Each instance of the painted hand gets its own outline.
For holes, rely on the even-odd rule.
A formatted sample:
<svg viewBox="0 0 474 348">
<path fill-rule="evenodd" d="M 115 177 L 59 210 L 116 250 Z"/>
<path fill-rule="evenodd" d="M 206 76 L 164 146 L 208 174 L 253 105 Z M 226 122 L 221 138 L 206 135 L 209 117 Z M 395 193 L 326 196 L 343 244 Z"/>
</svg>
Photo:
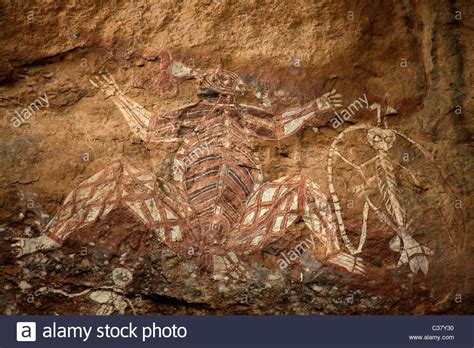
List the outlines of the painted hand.
<svg viewBox="0 0 474 348">
<path fill-rule="evenodd" d="M 341 107 L 342 105 L 342 95 L 336 92 L 337 91 L 335 89 L 331 91 L 325 94 L 321 97 L 315 100 L 319 110 L 324 111 L 322 110 L 327 110 L 333 108 Z"/>
<path fill-rule="evenodd" d="M 105 74 L 101 74 L 100 76 L 96 76 L 92 79 L 89 79 L 90 83 L 96 88 L 100 89 L 106 96 L 107 98 L 112 96 L 124 94 L 122 92 L 116 83 L 115 80 L 111 74 L 107 73 Z"/>
</svg>

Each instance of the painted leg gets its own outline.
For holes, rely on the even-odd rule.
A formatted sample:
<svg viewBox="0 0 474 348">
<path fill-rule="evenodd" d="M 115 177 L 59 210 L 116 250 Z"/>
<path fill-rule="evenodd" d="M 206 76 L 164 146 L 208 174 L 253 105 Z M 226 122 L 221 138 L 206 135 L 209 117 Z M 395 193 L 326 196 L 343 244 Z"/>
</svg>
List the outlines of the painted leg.
<svg viewBox="0 0 474 348">
<path fill-rule="evenodd" d="M 341 267 L 354 274 L 365 275 L 365 267 L 363 266 L 362 259 L 342 251 L 337 238 L 337 224 L 333 219 L 329 203 L 317 184 L 306 177 L 305 186 L 303 218 L 307 226 L 313 231 L 315 235 L 326 247 L 326 253 L 328 262 Z"/>
<path fill-rule="evenodd" d="M 262 249 L 272 242 L 282 237 L 290 226 L 301 216 L 306 224 L 318 239 L 326 248 L 326 262 L 342 267 L 353 274 L 364 274 L 364 268 L 360 259 L 341 251 L 336 235 L 337 227 L 333 220 L 330 208 L 326 198 L 317 185 L 303 175 L 291 177 L 283 177 L 275 181 L 263 184 L 260 188 L 248 201 L 241 221 L 238 227 L 232 234 L 228 242 L 229 247 L 246 254 Z"/>
<path fill-rule="evenodd" d="M 184 234 L 187 230 L 187 205 L 181 200 L 178 192 L 165 185 L 173 196 L 175 203 L 164 193 L 158 188 L 157 180 L 153 174 L 139 171 L 125 164 L 117 162 L 86 180 L 70 193 L 55 216 L 46 227 L 45 233 L 40 237 L 28 239 L 19 238 L 14 246 L 19 248 L 19 256 L 41 250 L 56 248 L 63 244 L 70 234 L 97 221 L 104 218 L 115 208 L 124 207 L 130 210 L 136 217 L 141 222 L 154 230 L 160 241 L 170 247 L 184 242 Z"/>
</svg>

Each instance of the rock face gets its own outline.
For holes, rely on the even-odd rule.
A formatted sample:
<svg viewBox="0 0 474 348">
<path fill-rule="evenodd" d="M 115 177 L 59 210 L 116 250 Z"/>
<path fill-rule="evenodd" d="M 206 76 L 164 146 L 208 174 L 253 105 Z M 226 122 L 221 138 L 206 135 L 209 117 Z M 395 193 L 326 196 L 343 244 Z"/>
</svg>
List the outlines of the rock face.
<svg viewBox="0 0 474 348">
<path fill-rule="evenodd" d="M 473 314 L 472 215 L 472 85 L 472 1 L 440 1 L 436 2 L 362 1 L 348 3 L 328 1 L 254 1 L 238 4 L 229 1 L 147 2 L 77 0 L 68 5 L 49 2 L 30 4 L 7 1 L 0 12 L 2 49 L 0 55 L 1 148 L 0 215 L 1 270 L 0 309 L 5 314 Z M 175 160 L 186 136 L 202 124 L 176 118 L 166 139 L 177 137 L 177 142 L 149 141 L 130 123 L 143 109 L 131 108 L 128 119 L 114 103 L 116 96 L 100 91 L 88 80 L 108 71 L 125 95 L 158 117 L 191 103 L 215 103 L 216 91 L 211 88 L 197 90 L 205 75 L 219 68 L 237 73 L 246 88 L 232 103 L 263 109 L 271 116 L 247 122 L 243 106 L 233 117 L 247 129 L 262 136 L 262 123 L 275 128 L 277 136 L 249 137 L 255 157 L 260 161 L 264 187 L 282 177 L 304 179 L 294 219 L 277 239 L 259 228 L 275 231 L 276 212 L 262 224 L 248 229 L 222 228 L 223 234 L 206 233 L 207 240 L 187 244 L 178 251 L 171 249 L 155 224 L 142 222 L 139 211 L 122 204 L 84 226 L 68 222 L 70 231 L 59 247 L 16 257 L 15 237 L 26 243 L 48 233 L 61 212 L 66 196 L 95 174 L 120 162 L 150 174 L 154 187 L 167 194 L 173 207 L 197 211 L 190 198 L 178 199 Z M 240 260 L 248 275 L 241 279 L 219 269 L 219 249 L 230 239 Z M 304 117 L 314 110 L 301 129 L 285 134 L 285 111 L 294 108 Z M 317 103 L 304 114 L 302 108 L 333 89 L 344 96 L 341 107 L 326 97 L 330 110 Z M 245 217 L 253 188 L 243 196 L 232 196 L 229 201 L 242 206 L 231 222 L 237 226 Z M 262 247 L 239 250 L 239 245 L 251 244 L 261 234 L 266 242 Z M 349 261 L 330 262 L 336 243 Z M 207 216 L 190 224 L 189 231 L 213 221 Z M 346 266 L 357 259 L 365 270 L 365 276 Z M 141 182 L 137 175 L 127 186 L 140 193 Z M 224 143 L 216 155 L 228 159 Z M 82 215 L 80 206 L 65 221 Z M 262 190 L 258 210 L 269 196 Z M 179 239 L 168 224 L 167 237 Z M 208 117 L 205 129 L 211 129 L 213 122 Z"/>
</svg>

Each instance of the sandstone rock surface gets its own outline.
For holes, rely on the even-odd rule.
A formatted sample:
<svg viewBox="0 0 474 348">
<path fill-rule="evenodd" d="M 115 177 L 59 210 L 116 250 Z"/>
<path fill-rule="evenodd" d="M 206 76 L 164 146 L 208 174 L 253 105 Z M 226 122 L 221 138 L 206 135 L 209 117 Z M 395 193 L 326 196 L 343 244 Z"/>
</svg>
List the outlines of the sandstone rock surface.
<svg viewBox="0 0 474 348">
<path fill-rule="evenodd" d="M 469 1 L 304 1 L 132 1 L 97 1 L 77 0 L 70 3 L 5 1 L 0 13 L 0 153 L 0 312 L 7 314 L 92 314 L 96 313 L 179 314 L 472 314 L 474 282 L 472 226 L 473 156 L 472 150 L 473 110 L 473 3 Z M 277 265 L 282 250 L 288 252 L 307 235 L 307 227 L 299 220 L 291 231 L 299 240 L 282 241 L 247 260 L 253 278 L 246 280 L 202 278 L 196 271 L 196 260 L 180 258 L 157 242 L 154 232 L 146 229 L 126 210 L 116 210 L 107 218 L 71 236 L 61 248 L 17 258 L 11 245 L 14 238 L 39 236 L 71 190 L 86 179 L 119 159 L 151 172 L 166 181 L 172 181 L 172 162 L 179 144 L 146 144 L 133 134 L 118 109 L 89 83 L 90 78 L 108 70 L 126 94 L 157 115 L 197 101 L 195 80 L 180 78 L 177 63 L 190 68 L 231 70 L 239 74 L 249 87 L 241 102 L 280 112 L 292 106 L 301 106 L 335 88 L 344 95 L 344 108 L 365 95 L 369 102 L 391 107 L 398 112 L 387 117 L 388 126 L 408 135 L 427 150 L 449 181 L 445 182 L 432 162 L 407 144 L 397 148 L 395 154 L 402 165 L 404 154 L 409 153 L 408 167 L 420 182 L 412 185 L 397 169 L 396 179 L 402 189 L 401 198 L 412 218 L 416 240 L 431 249 L 428 274 L 413 273 L 408 266 L 396 267 L 400 254 L 389 248 L 393 234 L 373 213 L 369 213 L 367 241 L 361 254 L 368 274 L 364 277 L 350 275 L 308 255 L 325 253 L 320 249 L 310 250 L 282 271 Z M 266 182 L 302 172 L 317 183 L 329 198 L 327 155 L 336 136 L 352 125 L 374 123 L 376 112 L 362 108 L 339 127 L 311 123 L 293 136 L 277 141 L 254 140 Z M 336 187 L 344 204 L 345 227 L 353 241 L 359 236 L 363 205 L 360 201 L 347 205 L 359 184 L 350 169 L 339 162 Z M 355 136 L 340 146 L 354 159 L 367 156 L 367 139 Z M 112 270 L 131 269 L 130 280 L 127 272 L 118 273 Z"/>
</svg>

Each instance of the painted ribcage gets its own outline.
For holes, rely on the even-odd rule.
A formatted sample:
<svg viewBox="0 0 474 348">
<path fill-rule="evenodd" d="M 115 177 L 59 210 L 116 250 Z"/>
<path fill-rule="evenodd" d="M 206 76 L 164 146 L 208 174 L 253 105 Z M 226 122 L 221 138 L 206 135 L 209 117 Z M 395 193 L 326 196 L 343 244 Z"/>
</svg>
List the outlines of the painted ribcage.
<svg viewBox="0 0 474 348">
<path fill-rule="evenodd" d="M 262 178 L 261 171 L 246 135 L 236 120 L 224 114 L 207 119 L 196 131 L 195 135 L 189 143 L 185 156 L 186 167 L 185 178 L 185 186 L 190 204 L 193 208 L 194 213 L 193 224 L 199 225 L 203 238 L 210 242 L 221 242 L 225 233 L 231 230 L 240 219 L 246 200 L 253 191 L 255 184 L 260 183 Z"/>
</svg>

